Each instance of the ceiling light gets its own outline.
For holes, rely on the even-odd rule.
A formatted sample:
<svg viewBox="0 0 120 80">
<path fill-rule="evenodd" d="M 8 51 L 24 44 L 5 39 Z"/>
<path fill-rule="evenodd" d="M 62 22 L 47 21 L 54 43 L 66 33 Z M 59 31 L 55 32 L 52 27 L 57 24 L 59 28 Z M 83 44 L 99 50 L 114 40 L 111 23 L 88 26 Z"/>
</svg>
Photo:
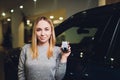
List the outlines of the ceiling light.
<svg viewBox="0 0 120 80">
<path fill-rule="evenodd" d="M 7 15 L 6 14 L 4 11 L 2 14 L 3 17 Z"/>
<path fill-rule="evenodd" d="M 11 21 L 10 17 L 9 19 L 8 17 L 7 21 Z"/>
<path fill-rule="evenodd" d="M 53 24 L 59 24 L 63 21 L 60 20 L 53 20 Z"/>
<path fill-rule="evenodd" d="M 14 11 L 15 10 L 11 9 L 10 12 L 13 13 Z"/>
<path fill-rule="evenodd" d="M 55 16 L 50 16 L 50 19 L 53 19 L 54 17 Z"/>
<path fill-rule="evenodd" d="M 37 0 L 32 0 L 35 2 L 37 2 Z"/>
<path fill-rule="evenodd" d="M 63 17 L 59 17 L 59 20 L 63 20 Z"/>
<path fill-rule="evenodd" d="M 18 8 L 23 9 L 23 5 L 22 5 Z"/>
<path fill-rule="evenodd" d="M 27 25 L 31 24 L 30 23 L 30 20 L 27 20 Z"/>
</svg>

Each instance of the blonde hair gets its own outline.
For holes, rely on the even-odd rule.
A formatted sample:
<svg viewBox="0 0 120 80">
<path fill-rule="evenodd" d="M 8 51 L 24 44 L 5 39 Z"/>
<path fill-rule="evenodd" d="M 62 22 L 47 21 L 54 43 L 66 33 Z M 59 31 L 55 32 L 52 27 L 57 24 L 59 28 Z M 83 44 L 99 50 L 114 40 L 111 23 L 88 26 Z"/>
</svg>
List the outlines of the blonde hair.
<svg viewBox="0 0 120 80">
<path fill-rule="evenodd" d="M 55 45 L 56 40 L 55 35 L 54 27 L 52 21 L 46 17 L 42 16 L 43 17 L 38 17 L 34 23 L 32 35 L 32 45 L 31 43 L 32 55 L 33 59 L 37 58 L 38 56 L 38 49 L 37 45 L 38 47 L 38 42 L 36 34 L 36 25 L 37 25 L 39 21 L 44 20 L 48 22 L 51 26 L 51 32 L 52 32 L 51 36 L 49 40 L 49 47 L 47 53 L 47 57 L 49 58 L 53 56 L 53 49 Z"/>
</svg>

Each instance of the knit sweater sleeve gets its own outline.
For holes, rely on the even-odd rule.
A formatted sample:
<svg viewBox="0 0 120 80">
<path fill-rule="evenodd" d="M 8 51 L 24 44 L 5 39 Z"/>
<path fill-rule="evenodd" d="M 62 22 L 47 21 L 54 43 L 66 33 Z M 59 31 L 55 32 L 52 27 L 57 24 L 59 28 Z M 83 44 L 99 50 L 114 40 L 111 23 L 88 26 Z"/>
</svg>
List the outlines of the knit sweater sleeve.
<svg viewBox="0 0 120 80">
<path fill-rule="evenodd" d="M 57 59 L 57 63 L 55 76 L 56 80 L 62 80 L 63 79 L 66 72 L 66 63 L 64 63 L 60 62 L 61 56 L 61 52 L 59 48 L 59 53 Z"/>
<path fill-rule="evenodd" d="M 26 80 L 25 77 L 25 66 L 24 68 L 25 64 L 25 53 L 26 45 L 24 46 L 23 47 L 20 54 L 18 67 L 18 80 Z"/>
</svg>

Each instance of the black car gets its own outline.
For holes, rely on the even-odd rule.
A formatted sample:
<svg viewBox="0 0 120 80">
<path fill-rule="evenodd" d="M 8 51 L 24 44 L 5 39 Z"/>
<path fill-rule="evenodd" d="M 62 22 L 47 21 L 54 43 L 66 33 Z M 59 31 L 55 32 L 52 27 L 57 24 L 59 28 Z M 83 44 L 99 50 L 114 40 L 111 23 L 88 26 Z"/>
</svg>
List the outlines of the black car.
<svg viewBox="0 0 120 80">
<path fill-rule="evenodd" d="M 104 6 L 98 7 L 91 9 L 86 10 L 81 12 L 79 12 L 71 16 L 63 22 L 57 26 L 55 27 L 58 44 L 60 44 L 60 43 L 62 40 L 69 41 L 72 48 L 72 52 L 68 60 L 67 71 L 66 75 L 64 80 L 120 80 L 120 76 L 117 74 L 120 74 L 120 36 L 119 38 L 120 32 L 120 3 L 114 3 L 116 4 L 112 4 Z"/>
<path fill-rule="evenodd" d="M 56 25 L 55 29 L 57 40 L 57 45 L 60 45 L 62 41 L 69 41 L 71 46 L 72 52 L 68 59 L 67 67 L 67 71 L 65 76 L 63 80 L 120 80 L 120 75 L 119 77 L 120 71 L 120 36 L 119 38 L 120 32 L 120 3 L 116 3 L 108 5 L 107 5 L 94 8 L 82 11 L 75 14 L 71 16 L 67 19 L 57 26 Z M 5 63 L 5 70 L 6 76 L 5 74 L 6 80 L 18 80 L 13 76 L 17 76 L 17 68 L 19 55 L 20 49 L 18 49 L 18 54 L 14 54 L 9 55 Z M 12 73 L 10 72 L 13 71 Z"/>
</svg>

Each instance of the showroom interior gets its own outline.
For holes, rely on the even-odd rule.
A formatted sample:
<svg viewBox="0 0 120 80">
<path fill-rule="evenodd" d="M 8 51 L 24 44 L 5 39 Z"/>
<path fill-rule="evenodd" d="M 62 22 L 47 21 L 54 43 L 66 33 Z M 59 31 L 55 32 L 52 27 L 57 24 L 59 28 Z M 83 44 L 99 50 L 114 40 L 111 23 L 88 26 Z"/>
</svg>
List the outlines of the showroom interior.
<svg viewBox="0 0 120 80">
<path fill-rule="evenodd" d="M 62 23 L 63 22 L 67 19 L 74 14 L 84 10 L 93 8 L 101 6 L 108 5 L 114 3 L 120 2 L 120 0 L 0 0 L 0 80 L 6 80 L 5 77 L 6 79 L 4 68 L 4 62 L 6 53 L 9 54 L 7 51 L 14 48 L 19 48 L 23 46 L 24 44 L 32 42 L 31 41 L 31 30 L 35 19 L 39 16 L 45 16 L 51 19 L 52 20 L 55 27 Z"/>
</svg>

